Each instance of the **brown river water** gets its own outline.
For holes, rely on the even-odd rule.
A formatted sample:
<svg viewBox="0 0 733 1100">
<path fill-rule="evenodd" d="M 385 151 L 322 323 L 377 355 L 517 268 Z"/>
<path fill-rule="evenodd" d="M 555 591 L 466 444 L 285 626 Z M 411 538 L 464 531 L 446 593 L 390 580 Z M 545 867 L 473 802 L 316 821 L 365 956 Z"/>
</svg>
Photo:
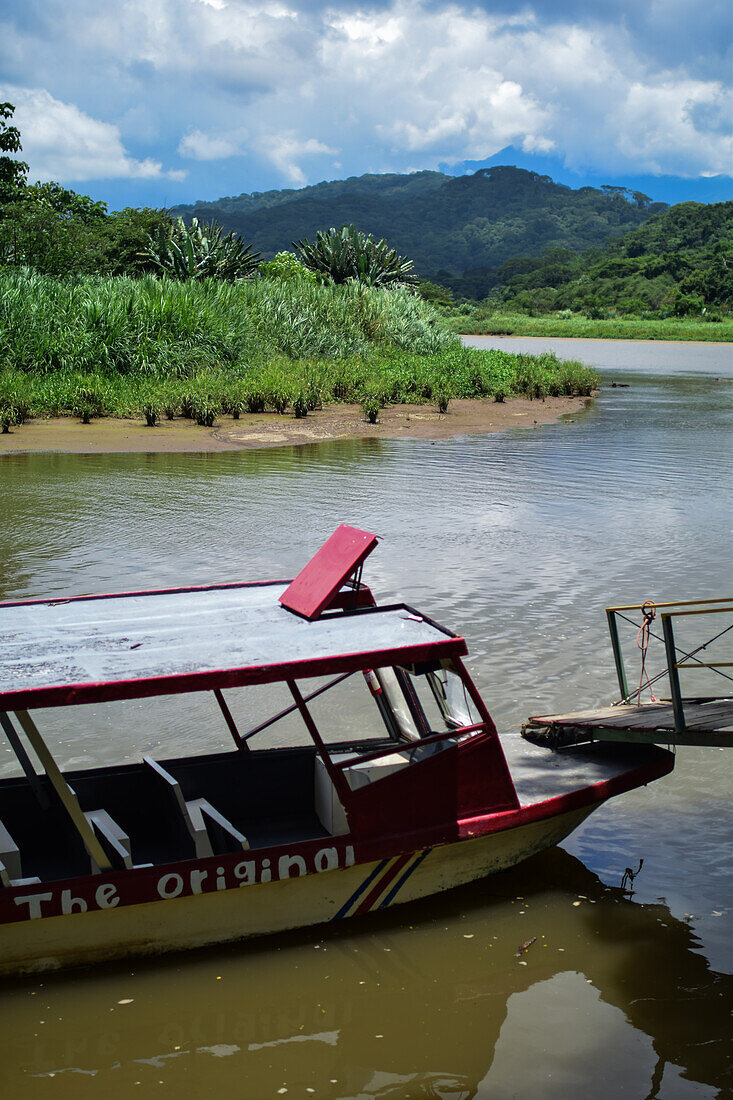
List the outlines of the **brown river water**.
<svg viewBox="0 0 733 1100">
<path fill-rule="evenodd" d="M 0 1097 L 308 1097 L 451 1098 L 675 1098 L 733 1096 L 730 1010 L 733 1005 L 733 918 L 731 781 L 733 750 L 680 748 L 673 776 L 608 803 L 560 847 L 468 888 L 328 929 L 145 961 L 7 982 L 0 988 Z M 529 351 L 546 345 L 599 366 L 605 383 L 599 400 L 569 422 L 453 440 L 355 440 L 255 452 L 169 455 L 13 455 L 0 460 L 0 598 L 18 598 L 292 575 L 340 521 L 377 531 L 383 539 L 364 575 L 380 598 L 402 598 L 467 637 L 474 675 L 504 735 L 512 738 L 527 715 L 608 703 L 617 693 L 603 607 L 612 603 L 733 595 L 731 556 L 733 375 L 730 347 L 590 341 L 474 340 Z M 208 699 L 190 696 L 185 705 L 159 702 L 43 714 L 43 728 L 64 767 L 195 751 L 215 718 Z M 644 859 L 631 895 L 620 888 L 624 870 Z M 11 754 L 0 746 L 0 774 L 12 774 Z"/>
</svg>

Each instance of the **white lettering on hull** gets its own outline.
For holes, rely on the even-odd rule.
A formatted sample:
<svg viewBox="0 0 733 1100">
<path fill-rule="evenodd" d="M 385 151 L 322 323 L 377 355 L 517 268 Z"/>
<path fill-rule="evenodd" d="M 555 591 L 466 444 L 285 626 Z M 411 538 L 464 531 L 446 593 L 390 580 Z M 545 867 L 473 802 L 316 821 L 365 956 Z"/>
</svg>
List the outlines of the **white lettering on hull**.
<svg viewBox="0 0 733 1100">
<path fill-rule="evenodd" d="M 12 898 L 13 903 L 21 912 L 21 919 L 32 919 L 110 909 L 122 905 L 157 900 L 170 900 L 180 897 L 284 880 L 353 866 L 355 862 L 353 846 L 348 845 L 341 849 L 333 845 L 317 850 L 313 855 L 287 854 L 280 856 L 274 866 L 269 858 L 241 860 L 228 866 L 221 864 L 211 871 L 197 866 L 184 872 L 167 872 L 141 889 L 139 878 L 126 899 L 124 876 L 116 883 L 78 882 L 74 888 L 23 894 Z"/>
</svg>

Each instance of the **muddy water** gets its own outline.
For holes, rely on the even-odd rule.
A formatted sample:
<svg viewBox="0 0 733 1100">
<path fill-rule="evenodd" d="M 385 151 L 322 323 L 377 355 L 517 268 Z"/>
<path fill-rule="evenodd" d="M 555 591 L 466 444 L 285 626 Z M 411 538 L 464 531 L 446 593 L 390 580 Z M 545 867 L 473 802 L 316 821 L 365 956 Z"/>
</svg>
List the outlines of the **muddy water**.
<svg viewBox="0 0 733 1100">
<path fill-rule="evenodd" d="M 311 933 L 155 961 L 6 984 L 0 996 L 2 1095 L 55 1097 L 148 1095 L 274 1097 L 712 1097 L 730 1090 L 729 1012 L 733 991 L 730 781 L 733 750 L 679 749 L 676 773 L 649 789 L 624 796 L 596 813 L 564 846 L 484 883 L 330 932 Z M 527 714 L 595 704 L 613 698 L 615 687 L 602 610 L 608 603 L 731 594 L 732 385 L 729 349 L 687 349 L 692 362 L 659 361 L 659 344 L 645 361 L 643 347 L 595 342 L 584 356 L 628 388 L 605 389 L 596 404 L 569 423 L 453 441 L 355 441 L 241 454 L 9 457 L 1 464 L 0 595 L 4 598 L 291 575 L 338 522 L 347 521 L 380 532 L 384 541 L 368 566 L 368 579 L 380 596 L 404 598 L 468 637 L 475 677 L 507 737 Z M 182 752 L 197 748 L 214 715 L 207 700 L 181 707 L 59 714 L 43 723 L 66 766 L 129 758 L 145 750 Z M 632 897 L 619 890 L 624 871 L 644 859 Z M 519 958 L 516 949 L 534 936 L 537 941 Z"/>
</svg>

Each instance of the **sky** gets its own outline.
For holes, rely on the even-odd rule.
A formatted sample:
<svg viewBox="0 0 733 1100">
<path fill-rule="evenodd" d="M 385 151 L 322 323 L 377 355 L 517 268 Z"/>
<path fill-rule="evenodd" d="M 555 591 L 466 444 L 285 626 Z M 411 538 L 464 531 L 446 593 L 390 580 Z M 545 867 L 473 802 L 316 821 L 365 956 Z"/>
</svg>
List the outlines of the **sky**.
<svg viewBox="0 0 733 1100">
<path fill-rule="evenodd" d="M 531 3 L 401 0 L 4 0 L 0 21 L 0 99 L 12 102 L 32 180 L 55 180 L 117 208 L 129 205 L 167 206 L 247 192 L 293 187 L 360 174 L 438 169 L 458 174 L 479 163 L 514 163 L 546 173 L 572 186 L 627 183 L 657 199 L 715 201 L 733 196 L 732 4 L 723 0 L 547 0 Z"/>
</svg>

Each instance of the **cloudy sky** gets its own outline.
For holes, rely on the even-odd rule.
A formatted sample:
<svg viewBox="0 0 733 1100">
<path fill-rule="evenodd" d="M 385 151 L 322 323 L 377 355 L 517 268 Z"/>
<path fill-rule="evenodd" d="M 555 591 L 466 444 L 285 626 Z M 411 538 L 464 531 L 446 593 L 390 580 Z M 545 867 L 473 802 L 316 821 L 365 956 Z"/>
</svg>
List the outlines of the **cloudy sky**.
<svg viewBox="0 0 733 1100">
<path fill-rule="evenodd" d="M 5 0 L 0 18 L 0 99 L 13 102 L 32 179 L 55 179 L 115 206 L 167 205 L 247 191 L 290 187 L 367 172 L 406 171 L 440 167 L 457 171 L 464 162 L 485 160 L 512 146 L 513 162 L 547 171 L 568 183 L 646 181 L 646 192 L 660 199 L 663 178 L 681 177 L 693 198 L 711 177 L 731 174 L 731 4 L 720 0 L 538 0 L 525 6 L 503 0 L 470 3 L 436 0 L 120 0 Z"/>
</svg>

